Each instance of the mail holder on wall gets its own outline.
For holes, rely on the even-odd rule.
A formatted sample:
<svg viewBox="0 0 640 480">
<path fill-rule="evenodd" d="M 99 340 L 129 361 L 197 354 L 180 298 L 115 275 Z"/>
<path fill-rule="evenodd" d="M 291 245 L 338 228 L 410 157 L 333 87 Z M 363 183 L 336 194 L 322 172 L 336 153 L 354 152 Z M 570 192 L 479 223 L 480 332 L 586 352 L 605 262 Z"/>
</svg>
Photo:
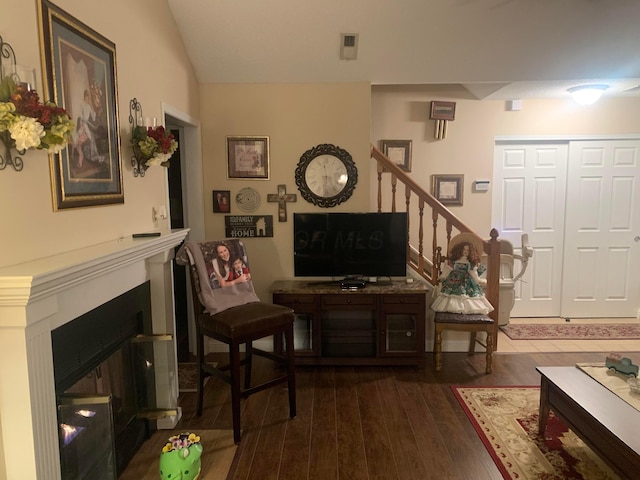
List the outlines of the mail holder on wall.
<svg viewBox="0 0 640 480">
<path fill-rule="evenodd" d="M 435 124 L 434 137 L 437 139 L 442 139 L 446 138 L 448 125 L 448 122 L 455 120 L 455 110 L 456 104 L 455 102 L 437 101 L 432 101 L 431 104 L 430 115 L 430 119 L 435 120 Z"/>
</svg>

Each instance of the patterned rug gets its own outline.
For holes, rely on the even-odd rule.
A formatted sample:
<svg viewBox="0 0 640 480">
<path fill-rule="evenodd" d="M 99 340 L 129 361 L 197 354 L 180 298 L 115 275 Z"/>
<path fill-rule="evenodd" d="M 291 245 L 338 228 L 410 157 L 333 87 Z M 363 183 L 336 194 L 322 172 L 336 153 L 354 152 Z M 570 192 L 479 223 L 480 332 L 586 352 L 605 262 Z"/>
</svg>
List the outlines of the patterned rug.
<svg viewBox="0 0 640 480">
<path fill-rule="evenodd" d="M 540 387 L 451 387 L 454 393 L 504 478 L 508 480 L 549 480 L 572 479 L 595 480 L 615 479 L 619 478 L 570 430 L 551 412 L 545 434 L 545 438 L 540 441 L 537 437 L 537 429 Z"/>
<path fill-rule="evenodd" d="M 179 392 L 197 392 L 197 384 L 198 376 L 197 363 L 193 362 L 182 362 L 178 364 L 178 374 Z M 210 364 L 213 366 L 217 366 L 217 362 Z M 205 385 L 209 378 L 208 376 L 205 380 Z"/>
<path fill-rule="evenodd" d="M 510 324 L 499 328 L 510 338 L 514 340 L 560 340 L 564 339 L 569 340 L 629 340 L 640 339 L 640 324 L 578 324 L 567 323 L 563 324 Z"/>
</svg>

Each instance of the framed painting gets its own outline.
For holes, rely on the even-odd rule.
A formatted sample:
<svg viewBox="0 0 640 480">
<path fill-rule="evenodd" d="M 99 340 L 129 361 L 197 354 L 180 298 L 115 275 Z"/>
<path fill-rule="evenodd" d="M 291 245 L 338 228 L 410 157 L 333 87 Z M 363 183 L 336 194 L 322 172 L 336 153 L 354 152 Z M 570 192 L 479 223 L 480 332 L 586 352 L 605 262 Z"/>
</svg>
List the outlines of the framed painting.
<svg viewBox="0 0 640 480">
<path fill-rule="evenodd" d="M 227 136 L 228 179 L 269 179 L 269 136 Z"/>
<path fill-rule="evenodd" d="M 61 153 L 50 156 L 54 210 L 109 204 L 124 203 L 118 115 L 116 60 L 115 44 L 47 0 L 38 0 L 38 10 L 40 18 L 40 39 L 42 52 L 44 97 L 52 100 L 67 111 L 75 123 L 75 130 L 71 141 Z"/>
<path fill-rule="evenodd" d="M 399 167 L 406 172 L 411 172 L 412 151 L 411 153 L 412 145 L 412 140 L 381 140 L 381 146 L 383 153 Z"/>
<path fill-rule="evenodd" d="M 463 206 L 463 189 L 464 175 L 432 175 L 432 195 L 444 205 Z"/>
</svg>

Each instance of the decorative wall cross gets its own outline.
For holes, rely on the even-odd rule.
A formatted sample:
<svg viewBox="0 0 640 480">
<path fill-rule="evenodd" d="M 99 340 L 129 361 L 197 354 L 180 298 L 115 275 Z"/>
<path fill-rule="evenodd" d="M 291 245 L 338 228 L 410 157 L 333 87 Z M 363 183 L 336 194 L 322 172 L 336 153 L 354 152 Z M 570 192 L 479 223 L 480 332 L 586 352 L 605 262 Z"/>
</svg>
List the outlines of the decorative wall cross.
<svg viewBox="0 0 640 480">
<path fill-rule="evenodd" d="M 267 202 L 278 202 L 278 216 L 279 222 L 287 222 L 287 211 L 286 206 L 287 202 L 297 202 L 297 194 L 286 194 L 286 185 L 282 184 L 283 185 L 278 185 L 278 194 L 267 194 Z"/>
</svg>

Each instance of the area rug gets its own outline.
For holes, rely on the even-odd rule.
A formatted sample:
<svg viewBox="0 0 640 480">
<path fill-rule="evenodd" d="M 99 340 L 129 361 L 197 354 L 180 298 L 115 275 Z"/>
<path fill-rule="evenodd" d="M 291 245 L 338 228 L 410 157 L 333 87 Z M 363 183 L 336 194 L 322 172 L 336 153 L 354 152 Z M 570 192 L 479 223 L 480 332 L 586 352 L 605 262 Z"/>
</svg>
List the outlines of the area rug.
<svg viewBox="0 0 640 480">
<path fill-rule="evenodd" d="M 178 376 L 179 392 L 197 392 L 198 371 L 197 368 L 197 363 L 193 362 L 182 362 L 178 364 Z M 211 363 L 212 366 L 217 366 L 217 363 Z M 205 378 L 205 385 L 208 380 L 208 378 Z"/>
<path fill-rule="evenodd" d="M 499 328 L 510 338 L 514 340 L 629 340 L 640 339 L 640 324 L 576 324 L 567 323 L 563 324 L 510 324 Z"/>
<path fill-rule="evenodd" d="M 461 387 L 451 386 L 454 393 L 504 478 L 508 480 L 523 479 L 528 480 L 575 479 L 592 480 L 619 479 L 606 464 L 551 412 L 545 433 L 545 437 L 541 440 L 537 438 L 537 430 L 539 399 L 539 387 Z"/>
</svg>

